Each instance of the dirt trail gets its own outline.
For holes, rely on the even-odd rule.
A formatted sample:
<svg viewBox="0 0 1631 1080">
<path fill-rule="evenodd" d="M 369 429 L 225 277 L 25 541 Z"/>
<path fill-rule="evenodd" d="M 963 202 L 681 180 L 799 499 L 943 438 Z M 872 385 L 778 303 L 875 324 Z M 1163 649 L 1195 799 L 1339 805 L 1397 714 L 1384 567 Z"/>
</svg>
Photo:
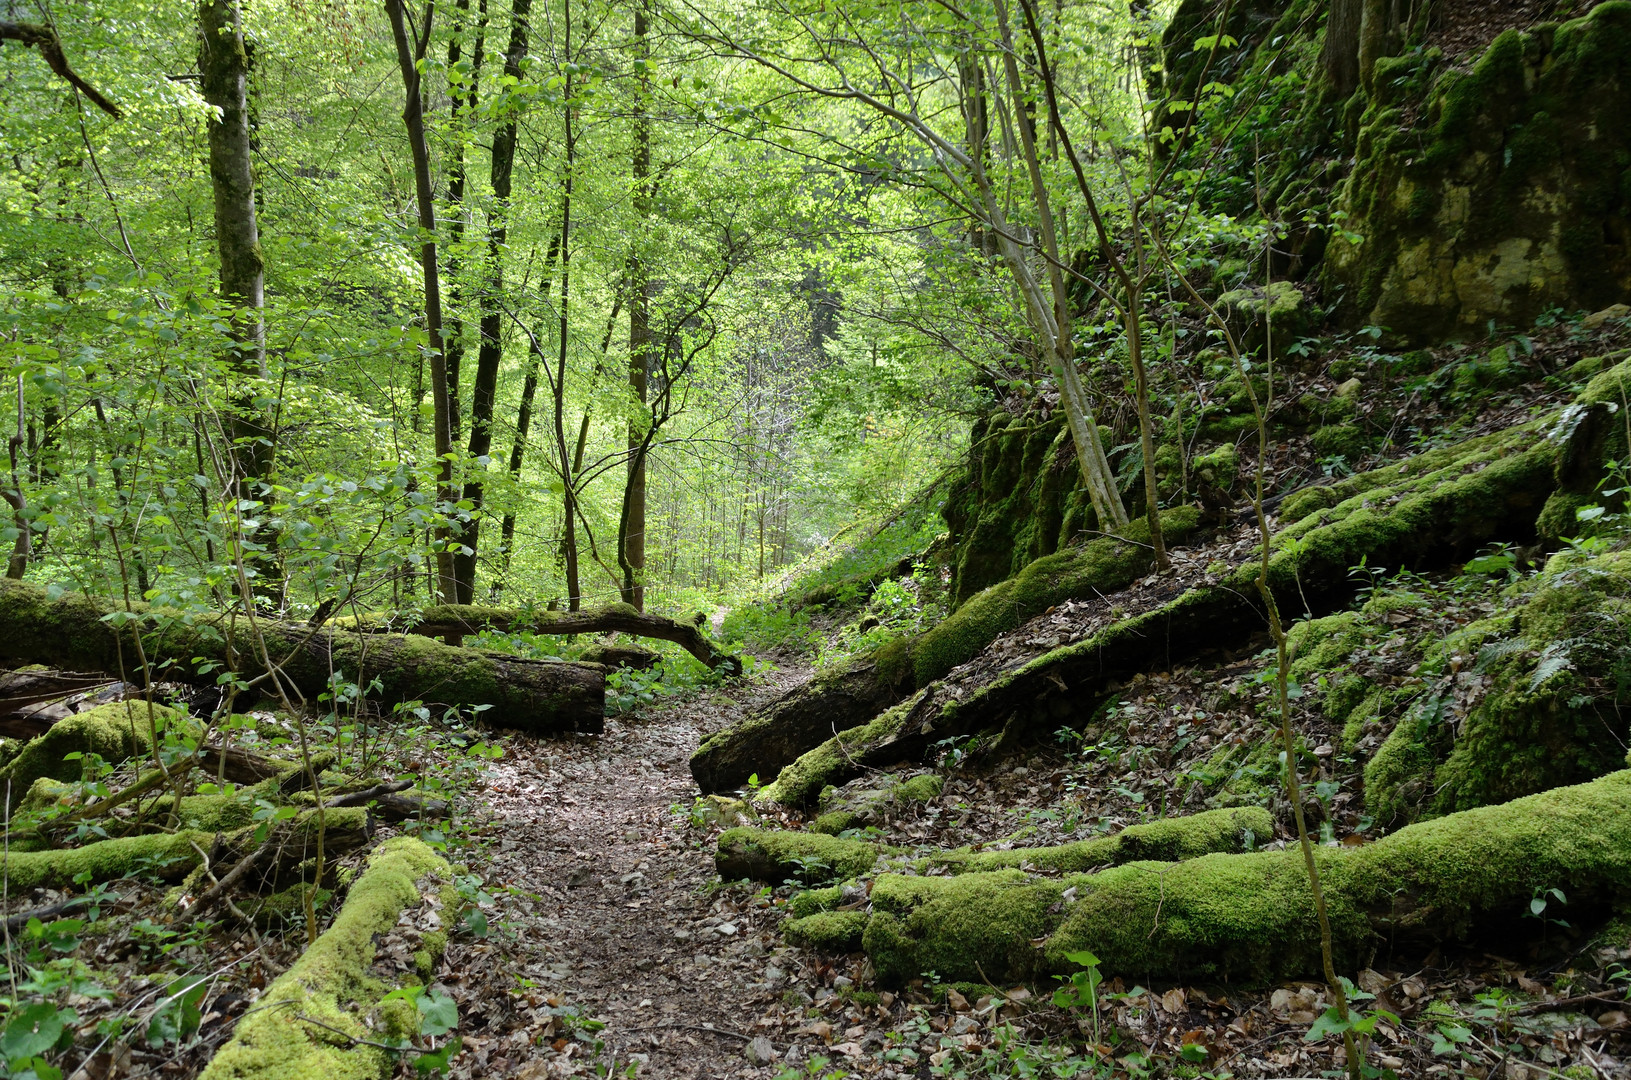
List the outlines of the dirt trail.
<svg viewBox="0 0 1631 1080">
<path fill-rule="evenodd" d="M 779 1066 L 754 1067 L 745 1054 L 750 1039 L 767 1034 L 779 1054 L 788 1048 L 775 1007 L 792 983 L 799 960 L 779 942 L 779 915 L 748 897 L 715 895 L 709 830 L 696 828 L 685 813 L 697 795 L 686 762 L 700 739 L 808 674 L 792 671 L 662 704 L 641 720 L 609 720 L 605 734 L 571 741 L 511 739 L 484 795 L 492 814 L 490 863 L 476 865 L 490 888 L 511 886 L 540 899 L 519 904 L 514 929 L 520 936 L 521 969 L 511 974 L 533 984 L 512 1007 L 491 999 L 465 1006 L 465 1012 L 487 1008 L 491 1028 L 509 1033 L 466 1039 L 473 1052 L 460 1059 L 471 1075 L 541 1077 L 593 1074 L 586 1041 L 572 1033 L 582 1018 L 603 1022 L 601 1061 L 619 1069 L 640 1060 L 640 1075 L 656 1077 L 773 1077 Z M 457 987 L 463 963 L 480 964 L 483 945 L 449 953 L 445 979 Z"/>
</svg>

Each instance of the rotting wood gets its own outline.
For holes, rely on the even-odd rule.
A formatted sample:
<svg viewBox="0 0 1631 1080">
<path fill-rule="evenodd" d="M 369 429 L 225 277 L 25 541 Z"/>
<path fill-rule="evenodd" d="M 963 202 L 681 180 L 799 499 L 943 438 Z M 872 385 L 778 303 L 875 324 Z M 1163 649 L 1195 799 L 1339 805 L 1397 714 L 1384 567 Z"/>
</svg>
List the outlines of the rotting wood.
<svg viewBox="0 0 1631 1080">
<path fill-rule="evenodd" d="M 364 686 L 378 681 L 380 699 L 386 702 L 420 701 L 428 705 L 481 709 L 483 722 L 536 734 L 602 731 L 604 720 L 604 669 L 597 665 L 526 659 L 444 645 L 419 635 L 369 633 L 223 614 L 183 616 L 136 607 L 133 620 L 106 621 L 120 609 L 107 601 L 73 592 L 53 597 L 35 584 L 7 580 L 0 584 L 0 661 L 19 664 L 55 663 L 102 671 L 135 682 L 143 673 L 133 670 L 137 630 L 147 657 L 164 679 L 214 683 L 224 666 L 268 692 L 273 688 L 263 657 L 269 657 L 286 690 L 311 700 L 328 691 L 335 672 Z"/>
<path fill-rule="evenodd" d="M 641 612 L 626 604 L 616 604 L 596 610 L 571 612 L 514 610 L 473 605 L 439 605 L 423 609 L 414 623 L 400 629 L 425 636 L 456 638 L 490 629 L 502 633 L 524 632 L 543 635 L 567 635 L 615 632 L 676 643 L 708 667 L 729 676 L 741 674 L 741 659 L 718 648 L 696 623 Z M 359 628 L 370 631 L 384 631 L 398 628 L 365 620 Z"/>
</svg>

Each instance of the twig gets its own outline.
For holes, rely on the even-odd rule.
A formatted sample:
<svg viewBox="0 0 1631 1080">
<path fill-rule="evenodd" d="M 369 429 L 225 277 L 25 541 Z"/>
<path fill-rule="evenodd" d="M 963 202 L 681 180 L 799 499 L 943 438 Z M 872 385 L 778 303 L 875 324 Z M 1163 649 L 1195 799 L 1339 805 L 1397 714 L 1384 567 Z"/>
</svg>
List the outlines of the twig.
<svg viewBox="0 0 1631 1080">
<path fill-rule="evenodd" d="M 675 1023 L 626 1029 L 629 1033 L 650 1032 L 665 1030 L 691 1030 L 735 1038 L 745 1042 L 752 1042 L 753 1036 L 732 1030 L 704 1024 Z"/>
</svg>

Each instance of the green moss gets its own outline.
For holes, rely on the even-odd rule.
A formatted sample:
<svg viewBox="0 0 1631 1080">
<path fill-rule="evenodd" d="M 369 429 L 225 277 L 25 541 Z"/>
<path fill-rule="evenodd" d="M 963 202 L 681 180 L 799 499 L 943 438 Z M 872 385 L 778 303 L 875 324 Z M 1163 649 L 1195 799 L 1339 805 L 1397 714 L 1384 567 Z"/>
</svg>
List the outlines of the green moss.
<svg viewBox="0 0 1631 1080">
<path fill-rule="evenodd" d="M 170 880 L 178 880 L 201 861 L 195 845 L 207 850 L 213 839 L 212 833 L 196 832 L 162 833 L 104 840 L 75 849 L 9 853 L 5 859 L 6 876 L 13 890 L 23 890 L 39 887 L 64 887 L 72 884 L 79 874 L 90 874 L 90 882 L 104 882 L 151 872 Z"/>
<path fill-rule="evenodd" d="M 943 776 L 930 772 L 920 774 L 902 782 L 894 789 L 895 798 L 900 802 L 913 803 L 927 803 L 938 797 L 942 792 L 944 784 Z"/>
<path fill-rule="evenodd" d="M 871 895 L 873 913 L 864 930 L 863 943 L 881 982 L 892 985 L 932 973 L 942 979 L 1027 978 L 1036 972 L 1038 954 L 1030 942 L 1051 932 L 1058 923 L 1063 890 L 1081 879 L 1033 880 L 1017 869 L 946 877 L 910 877 L 883 874 L 875 879 Z"/>
<path fill-rule="evenodd" d="M 47 732 L 31 740 L 0 772 L 0 791 L 9 785 L 11 805 L 15 806 L 39 778 L 63 781 L 78 781 L 83 775 L 85 759 L 94 754 L 112 765 L 152 752 L 153 725 L 161 733 L 172 724 L 191 723 L 183 712 L 162 706 L 148 706 L 146 702 L 133 701 L 102 705 L 53 724 Z M 68 754 L 78 754 L 82 757 L 69 760 Z"/>
<path fill-rule="evenodd" d="M 1355 425 L 1341 424 L 1324 426 L 1315 431 L 1311 437 L 1311 442 L 1316 454 L 1326 457 L 1341 456 L 1351 461 L 1356 461 L 1368 451 L 1368 438 L 1363 429 Z"/>
<path fill-rule="evenodd" d="M 1226 491 L 1232 488 L 1238 477 L 1239 467 L 1238 456 L 1234 442 L 1224 444 L 1209 452 L 1195 456 L 1190 470 L 1198 479 Z"/>
<path fill-rule="evenodd" d="M 813 889 L 798 892 L 790 898 L 788 907 L 791 915 L 795 918 L 800 918 L 836 908 L 843 900 L 843 887 L 835 886 Z"/>
<path fill-rule="evenodd" d="M 1151 563 L 1147 523 L 1140 519 L 1128 527 L 1125 538 L 1103 537 L 1076 548 L 1043 557 L 1025 566 L 1017 575 L 988 588 L 968 600 L 940 624 L 916 639 L 909 648 L 915 687 L 922 687 L 976 656 L 997 637 L 1067 599 L 1121 589 L 1149 570 Z M 1185 506 L 1162 512 L 1163 533 L 1169 543 L 1178 543 L 1199 526 L 1199 510 Z"/>
<path fill-rule="evenodd" d="M 831 953 L 845 953 L 861 949 L 863 933 L 868 922 L 868 915 L 861 911 L 823 911 L 792 920 L 784 928 L 783 932 L 791 944 Z"/>
<path fill-rule="evenodd" d="M 715 860 L 716 867 L 723 880 L 751 879 L 778 882 L 789 879 L 815 884 L 857 877 L 870 872 L 879 852 L 872 844 L 809 832 L 742 827 L 728 830 L 719 837 Z"/>
<path fill-rule="evenodd" d="M 1170 818 L 1126 828 L 1114 836 L 1095 838 L 1058 846 L 975 852 L 959 850 L 931 858 L 926 865 L 944 866 L 958 872 L 978 872 L 1029 866 L 1043 871 L 1084 872 L 1107 865 L 1150 859 L 1178 861 L 1213 852 L 1244 850 L 1273 836 L 1274 822 L 1268 811 L 1255 806 L 1206 811 L 1192 816 Z"/>
<path fill-rule="evenodd" d="M 240 1019 L 230 1042 L 217 1053 L 201 1076 L 208 1080 L 303 1080 L 319 1076 L 336 1080 L 370 1080 L 387 1075 L 391 1063 L 384 1051 L 336 1039 L 334 1033 L 300 1021 L 304 1015 L 362 1039 L 374 1038 L 358 1014 L 372 1009 L 387 990 L 370 974 L 376 937 L 391 930 L 404 908 L 420 899 L 418 883 L 426 877 L 449 878 L 448 865 L 419 840 L 402 836 L 386 842 L 370 858 L 367 871 L 357 880 L 333 924 L 301 956 L 292 967 L 269 986 L 253 1010 Z"/>
<path fill-rule="evenodd" d="M 1104 976 L 1185 982 L 1218 977 L 1251 982 L 1319 972 L 1320 942 L 1301 854 L 1293 848 L 1270 852 L 1208 855 L 1179 863 L 1135 862 L 1094 874 L 1040 882 L 1012 870 L 939 879 L 879 875 L 872 889 L 874 914 L 862 938 L 882 981 L 901 982 L 931 970 L 943 978 L 1013 979 L 1072 970 L 1067 953 L 1088 949 L 1100 958 Z M 1483 917 L 1515 918 L 1537 889 L 1564 886 L 1575 904 L 1623 894 L 1631 884 L 1631 772 L 1620 772 L 1597 781 L 1419 824 L 1363 848 L 1317 848 L 1333 930 L 1338 970 L 1366 965 L 1377 942 L 1391 941 L 1396 952 L 1430 948 L 1467 934 Z"/>
<path fill-rule="evenodd" d="M 760 794 L 760 799 L 789 806 L 804 806 L 814 802 L 820 793 L 849 763 L 844 749 L 849 746 L 860 746 L 898 731 L 905 721 L 913 706 L 924 697 L 924 691 L 920 691 L 908 699 L 890 708 L 866 724 L 842 732 L 801 756 L 781 770 L 775 782 L 765 788 Z"/>
<path fill-rule="evenodd" d="M 824 813 L 815 818 L 809 825 L 810 831 L 835 836 L 847 830 L 857 827 L 861 820 L 859 816 L 853 812 L 841 810 Z"/>
</svg>

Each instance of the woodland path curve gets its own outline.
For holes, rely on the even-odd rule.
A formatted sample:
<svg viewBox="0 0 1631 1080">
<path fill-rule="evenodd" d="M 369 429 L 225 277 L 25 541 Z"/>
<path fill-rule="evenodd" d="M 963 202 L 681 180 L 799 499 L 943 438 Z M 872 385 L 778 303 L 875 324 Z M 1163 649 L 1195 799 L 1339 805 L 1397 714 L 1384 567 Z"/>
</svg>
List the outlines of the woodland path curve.
<svg viewBox="0 0 1631 1080">
<path fill-rule="evenodd" d="M 594 1075 L 583 1040 L 570 1037 L 575 1016 L 603 1022 L 601 1061 L 620 1070 L 637 1059 L 646 1077 L 772 1077 L 782 1065 L 754 1067 L 745 1055 L 748 1039 L 765 1035 L 782 1055 L 791 1039 L 778 1002 L 800 983 L 801 958 L 781 945 L 778 912 L 747 894 L 714 890 L 711 831 L 695 826 L 687 813 L 697 795 L 687 762 L 700 739 L 809 675 L 807 670 L 792 669 L 663 701 L 639 719 L 609 719 L 605 734 L 562 740 L 508 739 L 482 796 L 491 815 L 489 861 L 477 865 L 489 888 L 510 886 L 537 898 L 511 903 L 521 968 L 512 974 L 531 983 L 505 1024 L 508 1036 L 468 1038 L 470 1075 L 537 1077 Z M 445 978 L 457 983 L 461 963 L 457 948 L 449 953 Z"/>
</svg>

